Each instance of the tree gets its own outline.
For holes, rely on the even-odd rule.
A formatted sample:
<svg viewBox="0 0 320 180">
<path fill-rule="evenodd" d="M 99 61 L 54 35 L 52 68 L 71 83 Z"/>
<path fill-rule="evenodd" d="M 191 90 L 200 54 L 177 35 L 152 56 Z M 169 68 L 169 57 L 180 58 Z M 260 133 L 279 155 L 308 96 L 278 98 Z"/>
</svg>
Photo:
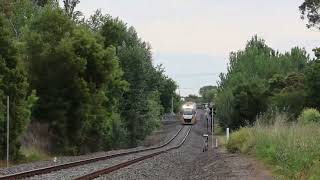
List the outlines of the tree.
<svg viewBox="0 0 320 180">
<path fill-rule="evenodd" d="M 215 86 L 205 86 L 201 88 L 200 87 L 199 93 L 202 97 L 202 101 L 205 102 L 213 102 L 217 92 L 217 87 Z"/>
<path fill-rule="evenodd" d="M 95 11 L 93 15 L 92 14 L 88 20 L 86 20 L 86 24 L 90 27 L 90 29 L 96 32 L 97 32 L 101 29 L 105 22 L 106 22 L 110 19 L 113 18 L 109 15 L 103 15 L 100 9 L 99 9 Z"/>
<path fill-rule="evenodd" d="M 310 28 L 314 27 L 318 29 L 320 29 L 320 16 L 319 12 L 320 6 L 320 1 L 318 0 L 305 0 L 299 7 L 299 8 L 301 12 L 301 18 L 304 19 L 308 19 L 307 27 Z"/>
<path fill-rule="evenodd" d="M 235 111 L 233 118 L 237 119 L 237 121 L 232 121 L 232 122 L 229 126 L 229 127 L 234 129 L 239 127 L 240 126 L 253 125 L 256 119 L 256 117 L 260 112 L 264 112 L 267 108 L 267 103 L 266 98 L 265 91 L 264 87 L 260 84 L 256 83 L 249 83 L 247 84 L 242 84 L 238 86 L 236 86 L 233 92 L 234 101 L 233 105 L 234 113 Z"/>
<path fill-rule="evenodd" d="M 31 113 L 31 109 L 36 100 L 35 93 L 29 94 L 28 91 L 29 85 L 26 78 L 26 72 L 21 62 L 20 56 L 16 47 L 11 38 L 9 29 L 7 24 L 4 18 L 0 15 L 0 137 L 6 137 L 6 131 L 5 127 L 6 121 L 5 117 L 6 107 L 6 96 L 10 96 L 10 156 L 15 160 L 19 159 L 20 155 L 21 155 L 19 151 L 20 145 L 19 138 L 26 128 L 30 119 Z M 4 160 L 6 150 L 5 152 L 6 143 L 4 138 L 0 138 L 0 158 Z"/>
<path fill-rule="evenodd" d="M 305 76 L 306 76 L 307 97 L 308 105 L 312 107 L 319 108 L 320 108 L 320 94 L 319 96 L 320 88 L 320 61 L 318 60 L 314 60 L 316 61 L 311 62 L 309 66 L 306 70 Z"/>
<path fill-rule="evenodd" d="M 104 45 L 116 47 L 120 65 L 124 73 L 123 78 L 129 83 L 129 87 L 128 91 L 124 93 L 120 100 L 120 110 L 121 116 L 124 120 L 128 131 L 128 141 L 130 146 L 134 146 L 154 129 L 159 125 L 160 116 L 162 113 L 170 111 L 172 97 L 178 105 L 179 98 L 175 93 L 177 86 L 172 80 L 164 75 L 162 69 L 153 66 L 152 59 L 151 48 L 149 44 L 143 41 L 138 37 L 137 33 L 133 27 L 128 28 L 126 24 L 117 18 L 113 18 L 108 15 L 102 16 L 98 11 L 91 19 L 88 24 L 93 30 L 98 32 L 103 37 Z"/>
<path fill-rule="evenodd" d="M 309 57 L 304 49 L 295 47 L 289 52 L 282 54 L 273 50 L 272 48 L 268 47 L 264 40 L 260 39 L 255 35 L 247 44 L 244 50 L 230 53 L 230 61 L 227 73 L 220 75 L 220 80 L 215 103 L 220 124 L 223 127 L 230 127 L 235 129 L 248 124 L 253 124 L 257 115 L 264 113 L 270 109 L 277 107 L 281 110 L 286 109 L 292 116 L 296 116 L 304 106 L 305 102 L 304 89 L 304 78 L 302 74 L 309 61 Z"/>
<path fill-rule="evenodd" d="M 189 95 L 186 97 L 185 97 L 184 101 L 187 102 L 193 102 L 197 103 L 200 102 L 200 97 L 199 97 L 196 95 L 191 94 Z"/>
<path fill-rule="evenodd" d="M 39 6 L 43 7 L 48 3 L 51 1 L 49 0 L 34 0 L 35 3 Z"/>
<path fill-rule="evenodd" d="M 107 48 L 98 42 L 94 34 L 85 27 L 78 26 L 58 8 L 53 6 L 47 6 L 39 16 L 35 17 L 25 35 L 26 49 L 30 64 L 31 81 L 32 87 L 38 90 L 38 94 L 40 98 L 35 110 L 35 118 L 39 121 L 49 123 L 52 141 L 54 142 L 54 152 L 63 152 L 71 154 L 75 154 L 107 149 L 113 146 L 113 143 L 116 138 L 113 133 L 117 131 L 122 131 L 121 123 L 117 110 L 118 96 L 112 92 L 120 93 L 125 89 L 126 83 L 121 79 L 122 73 L 116 55 L 115 49 L 112 47 Z M 113 129 L 116 127 L 120 129 Z"/>
<path fill-rule="evenodd" d="M 138 141 L 143 139 L 147 135 L 157 126 L 153 126 L 159 123 L 160 117 L 155 118 L 152 114 L 154 113 L 154 108 L 159 109 L 155 107 L 157 102 L 159 103 L 158 96 L 155 95 L 156 91 L 149 90 L 147 82 L 150 77 L 148 71 L 152 66 L 151 62 L 147 55 L 149 52 L 138 44 L 135 46 L 123 46 L 118 50 L 119 54 L 118 54 L 121 64 L 121 66 L 124 71 L 124 79 L 130 84 L 128 92 L 124 93 L 122 100 L 121 98 L 120 110 L 122 117 L 125 119 L 128 132 L 129 142 L 131 146 L 136 145 Z M 149 106 L 149 102 L 153 102 L 153 109 Z M 152 126 L 148 125 L 150 124 L 155 124 Z M 158 103 L 157 106 L 160 106 Z M 147 118 L 152 117 L 154 118 Z"/>
<path fill-rule="evenodd" d="M 76 6 L 80 3 L 80 0 L 63 0 L 64 8 L 64 10 L 67 15 L 68 16 L 73 20 L 79 20 L 79 17 L 83 15 L 82 14 L 80 11 L 75 11 Z"/>
<path fill-rule="evenodd" d="M 3 14 L 6 18 L 10 26 L 10 31 L 14 32 L 14 34 L 16 38 L 20 38 L 21 34 L 21 29 L 29 22 L 30 18 L 37 14 L 39 9 L 38 8 L 32 0 L 4 0 L 0 2 L 0 14 Z"/>
<path fill-rule="evenodd" d="M 301 112 L 305 106 L 306 96 L 305 87 L 305 78 L 303 74 L 294 72 L 295 73 L 290 73 L 284 78 L 280 80 L 279 80 L 277 85 L 276 86 L 274 82 L 269 88 L 269 91 L 271 91 L 272 95 L 270 98 L 271 100 L 271 105 L 269 106 L 272 106 L 283 111 L 286 111 L 293 121 L 294 120 L 295 120 Z"/>
</svg>

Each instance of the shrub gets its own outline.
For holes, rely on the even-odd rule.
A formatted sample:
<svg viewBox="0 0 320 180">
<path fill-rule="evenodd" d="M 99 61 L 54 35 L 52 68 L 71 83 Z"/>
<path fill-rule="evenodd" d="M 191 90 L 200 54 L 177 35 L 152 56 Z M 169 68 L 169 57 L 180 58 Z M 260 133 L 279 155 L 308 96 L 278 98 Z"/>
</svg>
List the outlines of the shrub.
<svg viewBox="0 0 320 180">
<path fill-rule="evenodd" d="M 253 129 L 247 128 L 241 128 L 240 130 L 236 132 L 231 134 L 230 138 L 226 145 L 227 150 L 233 153 L 238 152 L 242 152 L 244 153 L 249 152 L 253 144 L 253 139 L 252 137 L 253 133 Z"/>
<path fill-rule="evenodd" d="M 303 110 L 303 111 L 299 117 L 298 120 L 299 123 L 306 124 L 312 122 L 320 123 L 320 114 L 318 110 L 311 108 L 310 108 Z"/>
</svg>

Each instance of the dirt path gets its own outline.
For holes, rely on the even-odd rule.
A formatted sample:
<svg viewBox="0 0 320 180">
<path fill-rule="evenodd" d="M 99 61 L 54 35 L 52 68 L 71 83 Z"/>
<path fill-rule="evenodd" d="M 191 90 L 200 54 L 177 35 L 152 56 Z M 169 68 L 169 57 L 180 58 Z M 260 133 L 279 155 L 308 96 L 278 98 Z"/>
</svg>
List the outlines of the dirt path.
<svg viewBox="0 0 320 180">
<path fill-rule="evenodd" d="M 272 178 L 270 173 L 266 170 L 264 170 L 262 166 L 257 162 L 247 157 L 237 154 L 232 154 L 228 153 L 221 149 L 214 149 L 216 150 L 211 150 L 207 153 L 200 154 L 196 160 L 191 163 L 195 167 L 193 172 L 188 175 L 187 179 L 200 179 L 221 180 L 226 179 L 237 180 L 241 179 L 246 180 L 271 180 Z"/>
<path fill-rule="evenodd" d="M 241 179 L 246 180 L 269 180 L 273 179 L 270 172 L 263 167 L 260 163 L 253 159 L 243 155 L 239 154 L 233 154 L 229 153 L 223 148 L 212 148 L 211 140 L 209 143 L 209 151 L 202 153 L 197 153 L 196 158 L 190 163 L 189 168 L 195 170 L 188 174 L 187 179 L 208 179 L 212 180 L 216 179 L 220 180 L 226 179 L 237 180 Z M 200 136 L 206 132 L 206 122 L 203 118 L 205 116 L 200 116 L 198 124 L 195 127 L 195 132 L 197 133 L 192 135 L 194 136 L 189 138 L 199 139 L 195 136 Z M 192 143 L 196 144 L 197 142 L 191 140 L 191 144 Z"/>
<path fill-rule="evenodd" d="M 184 145 L 180 149 L 163 154 L 120 170 L 100 178 L 101 179 L 161 179 L 165 180 L 188 179 L 192 180 L 194 179 L 227 180 L 231 179 L 232 180 L 266 180 L 273 179 L 270 173 L 266 170 L 255 160 L 239 154 L 231 154 L 226 152 L 222 149 L 210 149 L 206 152 L 202 152 L 203 144 L 203 138 L 202 136 L 206 129 L 203 119 L 194 126 L 188 139 Z M 200 115 L 199 117 L 204 117 Z"/>
</svg>

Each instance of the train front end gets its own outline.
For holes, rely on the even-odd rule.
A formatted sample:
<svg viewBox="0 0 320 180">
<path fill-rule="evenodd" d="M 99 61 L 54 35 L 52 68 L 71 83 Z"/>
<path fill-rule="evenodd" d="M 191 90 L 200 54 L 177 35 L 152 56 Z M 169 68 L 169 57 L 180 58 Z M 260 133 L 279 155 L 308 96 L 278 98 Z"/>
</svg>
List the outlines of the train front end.
<svg viewBox="0 0 320 180">
<path fill-rule="evenodd" d="M 183 105 L 180 114 L 181 112 L 181 118 L 182 124 L 191 124 L 191 125 L 196 123 L 196 104 L 191 102 L 189 102 Z"/>
</svg>

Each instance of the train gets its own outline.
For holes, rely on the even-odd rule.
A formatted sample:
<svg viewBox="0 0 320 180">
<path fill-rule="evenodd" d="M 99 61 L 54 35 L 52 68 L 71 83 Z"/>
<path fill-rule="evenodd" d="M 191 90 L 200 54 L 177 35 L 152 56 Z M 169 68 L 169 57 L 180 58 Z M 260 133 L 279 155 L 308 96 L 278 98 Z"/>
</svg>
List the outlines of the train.
<svg viewBox="0 0 320 180">
<path fill-rule="evenodd" d="M 182 105 L 180 112 L 180 117 L 179 117 L 181 121 L 181 123 L 185 125 L 189 124 L 191 125 L 195 124 L 197 120 L 196 118 L 197 110 L 196 112 L 197 108 L 197 107 L 196 103 L 192 102 L 186 102 L 186 103 Z"/>
</svg>

